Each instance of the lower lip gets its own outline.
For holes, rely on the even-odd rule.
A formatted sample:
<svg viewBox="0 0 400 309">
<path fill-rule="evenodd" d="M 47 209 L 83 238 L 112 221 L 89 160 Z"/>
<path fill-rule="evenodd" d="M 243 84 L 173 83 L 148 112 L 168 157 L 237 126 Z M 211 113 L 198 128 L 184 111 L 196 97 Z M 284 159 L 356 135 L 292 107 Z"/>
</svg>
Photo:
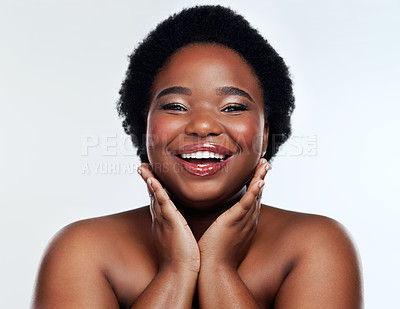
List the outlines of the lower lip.
<svg viewBox="0 0 400 309">
<path fill-rule="evenodd" d="M 200 177 L 208 176 L 212 175 L 216 173 L 224 167 L 232 157 L 232 156 L 221 162 L 212 164 L 193 164 L 182 159 L 178 156 L 174 156 L 179 162 L 182 167 L 190 174 L 196 176 L 202 176 Z"/>
</svg>

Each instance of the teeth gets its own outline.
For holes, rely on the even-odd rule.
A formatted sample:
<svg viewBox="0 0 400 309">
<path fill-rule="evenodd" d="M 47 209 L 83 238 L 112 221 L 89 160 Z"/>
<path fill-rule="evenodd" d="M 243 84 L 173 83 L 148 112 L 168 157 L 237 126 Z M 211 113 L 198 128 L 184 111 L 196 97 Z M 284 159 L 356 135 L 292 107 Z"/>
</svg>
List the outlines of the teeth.
<svg viewBox="0 0 400 309">
<path fill-rule="evenodd" d="M 211 152 L 207 151 L 198 151 L 198 152 L 186 154 L 181 154 L 181 157 L 184 159 L 191 159 L 189 158 L 196 159 L 206 159 L 213 158 L 221 160 L 224 159 L 224 155 Z"/>
</svg>

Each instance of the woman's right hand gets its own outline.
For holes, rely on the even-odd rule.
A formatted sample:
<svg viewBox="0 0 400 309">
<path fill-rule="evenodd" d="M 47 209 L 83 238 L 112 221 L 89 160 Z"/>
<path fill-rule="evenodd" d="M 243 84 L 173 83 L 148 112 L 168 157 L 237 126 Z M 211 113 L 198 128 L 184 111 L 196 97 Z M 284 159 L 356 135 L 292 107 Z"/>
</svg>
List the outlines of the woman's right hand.
<svg viewBox="0 0 400 309">
<path fill-rule="evenodd" d="M 154 177 L 149 164 L 145 163 L 138 168 L 138 172 L 147 185 L 150 198 L 150 210 L 152 218 L 152 231 L 158 252 L 160 271 L 169 270 L 180 273 L 192 272 L 197 275 L 200 268 L 200 254 L 198 246 L 194 236 L 187 222 L 170 199 L 168 195 L 158 180 Z"/>
</svg>

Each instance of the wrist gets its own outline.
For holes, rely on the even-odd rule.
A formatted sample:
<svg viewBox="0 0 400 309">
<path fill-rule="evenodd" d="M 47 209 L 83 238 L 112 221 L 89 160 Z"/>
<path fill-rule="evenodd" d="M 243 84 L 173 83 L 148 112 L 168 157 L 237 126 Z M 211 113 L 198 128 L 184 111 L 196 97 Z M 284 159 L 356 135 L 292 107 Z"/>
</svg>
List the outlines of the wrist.
<svg viewBox="0 0 400 309">
<path fill-rule="evenodd" d="M 217 284 L 222 281 L 225 282 L 229 278 L 234 278 L 239 276 L 236 268 L 226 264 L 214 263 L 208 262 L 204 264 L 202 262 L 198 278 L 198 286 L 202 288 L 209 286 L 211 281 L 212 283 Z"/>
<path fill-rule="evenodd" d="M 200 255 L 200 259 L 201 263 L 200 268 L 204 268 L 208 270 L 223 271 L 236 271 L 240 264 L 243 259 L 243 258 L 234 256 L 236 257 L 229 256 L 229 254 L 217 254 L 215 253 L 207 254 L 201 250 Z"/>
<path fill-rule="evenodd" d="M 187 279 L 189 280 L 194 279 L 198 280 L 197 279 L 199 272 L 199 268 L 186 266 L 187 265 L 166 265 L 164 266 L 160 266 L 158 273 L 163 274 L 181 279 Z"/>
<path fill-rule="evenodd" d="M 228 261 L 224 261 L 213 259 L 212 259 L 201 260 L 200 273 L 208 272 L 206 273 L 212 273 L 216 275 L 221 274 L 219 273 L 233 272 L 237 272 L 237 266 L 232 263 L 226 262 Z"/>
</svg>

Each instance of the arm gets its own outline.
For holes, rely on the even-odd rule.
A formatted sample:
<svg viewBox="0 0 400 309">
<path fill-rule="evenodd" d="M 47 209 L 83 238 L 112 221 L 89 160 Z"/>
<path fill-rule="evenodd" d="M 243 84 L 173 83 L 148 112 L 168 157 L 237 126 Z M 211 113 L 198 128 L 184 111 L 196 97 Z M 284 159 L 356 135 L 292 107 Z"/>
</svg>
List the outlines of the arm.
<svg viewBox="0 0 400 309">
<path fill-rule="evenodd" d="M 297 309 L 311 309 L 315 308 L 336 309 L 355 309 L 362 308 L 362 287 L 360 269 L 357 254 L 351 241 L 344 229 L 336 221 L 323 217 L 315 217 L 293 229 L 295 234 L 291 240 L 299 253 L 292 269 L 284 281 L 276 297 L 274 308 Z"/>
<path fill-rule="evenodd" d="M 120 308 L 119 301 L 107 277 L 108 264 L 110 260 L 109 254 L 113 251 L 113 238 L 108 237 L 109 232 L 96 226 L 92 228 L 91 220 L 75 223 L 65 228 L 55 239 L 50 246 L 44 258 L 40 269 L 32 308 L 36 309 L 91 308 L 102 309 Z M 150 207 L 153 223 L 152 230 L 159 256 L 159 271 L 151 282 L 136 300 L 130 308 L 191 308 L 193 296 L 196 286 L 200 261 L 197 243 L 185 220 L 176 209 L 157 180 L 153 178 L 150 170 L 143 168 L 142 177 L 147 181 L 151 199 Z"/>
<path fill-rule="evenodd" d="M 177 272 L 170 269 L 165 269 L 160 271 L 135 302 L 131 308 L 131 309 L 142 308 L 158 308 L 162 309 L 167 308 L 191 308 L 192 302 L 197 280 L 197 273 L 181 271 L 183 272 Z"/>
<path fill-rule="evenodd" d="M 120 308 L 118 300 L 107 278 L 103 264 L 107 259 L 105 251 L 110 250 L 108 243 L 102 243 L 104 237 L 99 237 L 87 223 L 78 222 L 67 227 L 57 236 L 50 246 L 42 262 L 36 286 L 32 309 L 68 309 L 72 308 L 103 309 Z M 192 301 L 197 279 L 197 273 L 182 267 L 171 267 L 167 266 L 160 269 L 156 276 L 137 299 L 131 308 L 191 308 Z"/>
<path fill-rule="evenodd" d="M 201 257 L 201 265 L 198 284 L 199 298 L 199 302 L 202 308 L 242 308 L 251 309 L 260 307 L 253 295 L 241 279 L 237 271 L 238 267 L 246 255 L 256 231 L 259 213 L 260 212 L 262 188 L 264 184 L 263 180 L 269 168 L 269 165 L 264 158 L 260 163 L 246 193 L 239 202 L 221 215 L 209 228 L 204 234 L 199 242 Z"/>
<path fill-rule="evenodd" d="M 80 223 L 75 223 L 63 229 L 50 245 L 46 253 L 41 265 L 36 286 L 32 308 L 37 309 L 56 308 L 60 309 L 67 308 L 105 308 L 103 309 L 120 308 L 114 293 L 101 269 L 101 251 L 96 253 L 98 242 L 96 245 L 89 239 L 95 236 L 90 229 L 84 224 Z"/>
<path fill-rule="evenodd" d="M 151 200 L 150 209 L 152 217 L 152 226 L 153 236 L 157 248 L 159 260 L 159 271 L 153 280 L 135 302 L 131 309 L 142 308 L 191 308 L 193 297 L 196 287 L 200 263 L 199 250 L 195 239 L 186 221 L 176 208 L 165 191 L 162 186 L 154 177 L 148 165 L 144 164 L 137 170 L 147 184 Z"/>
<path fill-rule="evenodd" d="M 214 263 L 210 263 L 210 265 L 202 265 L 199 277 L 199 302 L 202 308 L 236 308 L 257 309 L 262 308 L 257 304 L 256 300 L 239 276 L 236 269 L 233 269 L 224 265 L 217 265 Z"/>
</svg>

